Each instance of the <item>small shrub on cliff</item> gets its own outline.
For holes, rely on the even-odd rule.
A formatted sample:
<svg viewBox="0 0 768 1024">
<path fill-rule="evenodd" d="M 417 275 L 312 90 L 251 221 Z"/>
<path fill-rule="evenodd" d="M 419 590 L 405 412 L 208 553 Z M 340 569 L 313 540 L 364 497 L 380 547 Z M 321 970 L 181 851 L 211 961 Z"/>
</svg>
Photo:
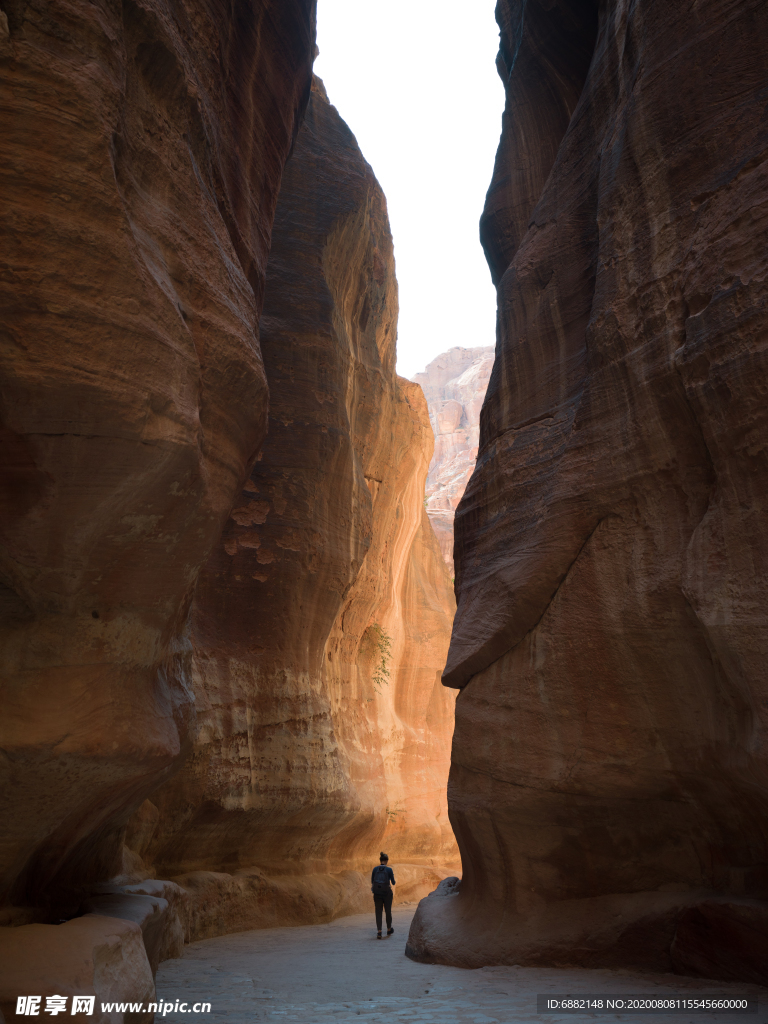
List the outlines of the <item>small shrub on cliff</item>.
<svg viewBox="0 0 768 1024">
<path fill-rule="evenodd" d="M 367 645 L 375 657 L 375 663 L 372 678 L 375 691 L 380 694 L 382 685 L 388 685 L 390 673 L 389 666 L 391 655 L 392 639 L 378 623 L 373 623 L 366 631 L 366 638 Z"/>
</svg>

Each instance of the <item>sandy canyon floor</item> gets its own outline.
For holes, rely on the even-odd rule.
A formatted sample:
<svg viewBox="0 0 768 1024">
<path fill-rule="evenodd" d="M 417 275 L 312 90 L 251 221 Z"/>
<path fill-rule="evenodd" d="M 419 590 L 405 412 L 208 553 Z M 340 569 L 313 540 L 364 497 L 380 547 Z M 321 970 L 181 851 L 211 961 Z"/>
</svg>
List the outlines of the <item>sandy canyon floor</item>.
<svg viewBox="0 0 768 1024">
<path fill-rule="evenodd" d="M 507 1024 L 522 1021 L 574 1024 L 585 1019 L 612 1024 L 616 1021 L 646 1020 L 651 1024 L 686 1024 L 690 1022 L 765 1024 L 768 1019 L 768 990 L 745 986 L 625 972 L 494 967 L 474 971 L 415 963 L 404 957 L 404 947 L 415 906 L 394 911 L 394 936 L 377 942 L 373 914 L 347 917 L 327 925 L 250 931 L 197 942 L 186 947 L 183 959 L 163 962 L 157 974 L 158 997 L 170 1001 L 211 1001 L 212 1013 L 202 1015 L 169 1013 L 159 1018 L 168 1024 L 186 1024 L 192 1020 L 210 1022 L 297 1021 L 303 1024 L 398 1021 L 407 1024 Z M 758 1014 L 658 1014 L 640 1017 L 629 1015 L 539 1015 L 536 1011 L 536 994 L 569 992 L 616 994 L 759 994 L 760 1006 Z"/>
</svg>

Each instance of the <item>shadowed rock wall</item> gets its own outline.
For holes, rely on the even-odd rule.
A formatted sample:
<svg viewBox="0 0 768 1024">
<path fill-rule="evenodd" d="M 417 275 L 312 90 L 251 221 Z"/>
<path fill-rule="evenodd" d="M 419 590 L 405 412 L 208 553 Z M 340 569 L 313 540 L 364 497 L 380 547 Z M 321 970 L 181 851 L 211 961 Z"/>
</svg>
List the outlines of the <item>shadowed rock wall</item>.
<svg viewBox="0 0 768 1024">
<path fill-rule="evenodd" d="M 614 964 L 701 971 L 728 978 L 742 948 L 762 943 L 763 981 L 768 960 L 768 759 L 766 454 L 768 450 L 766 233 L 768 229 L 768 10 L 762 2 L 717 0 L 681 5 L 648 0 L 595 4 L 573 0 L 501 0 L 497 14 L 503 31 L 499 65 L 508 90 L 504 132 L 481 229 L 498 291 L 498 352 L 482 415 L 479 461 L 456 516 L 457 612 L 444 680 L 460 692 L 448 798 L 465 875 L 422 903 L 410 935 L 411 956 L 468 966 L 495 963 Z M 682 908 L 711 900 L 677 932 Z"/>
<path fill-rule="evenodd" d="M 353 136 L 317 83 L 283 180 L 269 262 L 261 341 L 270 392 L 269 435 L 200 580 L 194 604 L 194 679 L 200 731 L 184 771 L 151 798 L 127 843 L 162 875 L 173 875 L 194 894 L 193 935 L 273 924 L 324 920 L 370 906 L 370 887 L 363 876 L 386 848 L 397 873 L 399 899 L 415 898 L 434 886 L 459 859 L 447 816 L 446 794 L 454 697 L 440 685 L 454 605 L 451 586 L 423 505 L 424 481 L 433 446 L 426 405 L 419 387 L 394 375 L 397 297 L 392 243 L 383 195 Z M 381 630 L 391 638 L 391 652 L 381 650 Z M 383 654 L 389 676 L 375 681 Z"/>
<path fill-rule="evenodd" d="M 309 0 L 168 0 L 69 0 L 3 0 L 0 16 L 0 161 L 3 251 L 0 278 L 0 859 L 0 923 L 74 915 L 88 888 L 119 871 L 123 826 L 138 806 L 184 760 L 193 713 L 188 619 L 196 577 L 216 541 L 266 431 L 267 390 L 257 333 L 271 229 L 281 174 L 310 91 L 315 5 Z M 15 950 L 37 948 L 41 956 L 24 956 L 26 985 L 35 967 L 49 970 L 46 942 L 71 944 L 72 961 L 95 963 L 93 949 L 107 925 L 57 931 L 54 925 L 32 924 L 2 936 Z M 0 981 L 0 1002 L 22 983 L 6 959 Z M 135 922 L 120 926 L 140 950 L 141 928 Z M 152 982 L 146 957 L 136 970 Z"/>
</svg>

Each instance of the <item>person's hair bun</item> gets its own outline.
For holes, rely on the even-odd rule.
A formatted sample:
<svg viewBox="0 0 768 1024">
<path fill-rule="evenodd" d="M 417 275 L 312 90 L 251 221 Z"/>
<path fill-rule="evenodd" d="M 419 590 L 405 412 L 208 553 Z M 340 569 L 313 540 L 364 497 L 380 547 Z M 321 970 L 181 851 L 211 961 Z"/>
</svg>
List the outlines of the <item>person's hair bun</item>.
<svg viewBox="0 0 768 1024">
<path fill-rule="evenodd" d="M 381 858 L 385 859 L 388 859 L 388 856 L 384 851 L 380 852 L 380 860 Z"/>
</svg>

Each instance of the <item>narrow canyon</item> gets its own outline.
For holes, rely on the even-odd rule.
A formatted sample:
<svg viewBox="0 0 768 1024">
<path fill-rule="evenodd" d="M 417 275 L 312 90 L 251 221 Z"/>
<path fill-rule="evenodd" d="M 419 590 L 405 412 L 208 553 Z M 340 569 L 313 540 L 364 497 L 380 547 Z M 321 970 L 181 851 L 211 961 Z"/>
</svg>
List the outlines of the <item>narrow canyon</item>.
<svg viewBox="0 0 768 1024">
<path fill-rule="evenodd" d="M 461 868 L 445 796 L 456 695 L 441 684 L 455 606 L 451 581 L 424 507 L 425 481 L 434 443 L 420 387 L 396 375 L 397 287 L 385 197 L 354 139 L 312 74 L 315 12 L 312 3 L 242 3 L 226 19 L 206 4 L 127 4 L 7 6 L 4 168 L 12 201 L 3 208 L 12 259 L 4 279 L 3 374 L 3 515 L 2 926 L 0 930 L 0 1008 L 9 1020 L 27 993 L 151 1001 L 157 964 L 197 938 L 277 924 L 322 922 L 370 908 L 370 867 L 384 847 L 398 866 L 397 901 L 415 901 Z"/>
<path fill-rule="evenodd" d="M 398 862 L 397 900 L 422 896 L 460 864 L 448 819 L 446 794 L 455 695 L 440 684 L 454 608 L 452 589 L 422 502 L 432 443 L 425 401 L 418 387 L 394 374 L 398 290 L 385 199 L 354 138 L 316 79 L 290 161 L 286 164 L 273 229 L 260 330 L 261 350 L 270 391 L 268 435 L 197 584 L 192 613 L 192 676 L 198 728 L 186 765 L 142 806 L 128 827 L 126 840 L 134 869 L 176 879 L 190 895 L 190 936 L 198 938 L 257 925 L 324 921 L 369 907 L 370 885 L 363 876 L 383 848 Z"/>
<path fill-rule="evenodd" d="M 383 849 L 397 868 L 396 902 L 418 904 L 405 951 L 413 961 L 467 968 L 503 965 L 637 969 L 768 985 L 768 523 L 768 272 L 768 9 L 762 0 L 498 0 L 499 70 L 507 102 L 480 234 L 498 299 L 497 334 L 442 353 L 411 381 L 396 375 L 398 290 L 385 194 L 314 70 L 316 2 L 302 0 L 0 0 L 0 223 L 0 1024 L 24 1015 L 19 998 L 96 996 L 95 1022 L 151 1022 L 152 1012 L 100 1011 L 101 1000 L 153 1001 L 157 966 L 195 940 L 282 925 L 319 924 L 371 910 L 369 871 Z"/>
</svg>

